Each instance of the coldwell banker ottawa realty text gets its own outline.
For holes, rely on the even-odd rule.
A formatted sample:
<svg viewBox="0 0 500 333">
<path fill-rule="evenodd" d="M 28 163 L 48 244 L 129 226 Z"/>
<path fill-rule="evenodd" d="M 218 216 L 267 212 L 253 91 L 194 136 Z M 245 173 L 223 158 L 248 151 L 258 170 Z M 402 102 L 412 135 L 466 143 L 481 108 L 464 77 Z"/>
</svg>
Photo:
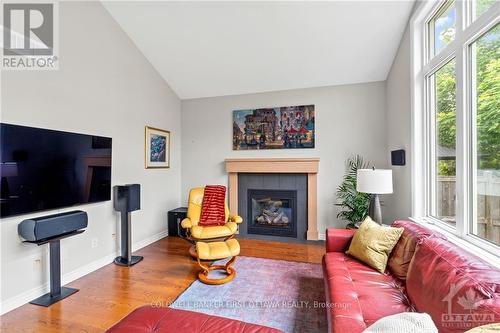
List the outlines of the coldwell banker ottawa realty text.
<svg viewBox="0 0 500 333">
<path fill-rule="evenodd" d="M 2 9 L 2 46 L 3 48 L 1 65 L 3 70 L 54 70 L 58 69 L 58 8 L 57 3 L 51 3 L 3 2 L 1 7 Z"/>
</svg>

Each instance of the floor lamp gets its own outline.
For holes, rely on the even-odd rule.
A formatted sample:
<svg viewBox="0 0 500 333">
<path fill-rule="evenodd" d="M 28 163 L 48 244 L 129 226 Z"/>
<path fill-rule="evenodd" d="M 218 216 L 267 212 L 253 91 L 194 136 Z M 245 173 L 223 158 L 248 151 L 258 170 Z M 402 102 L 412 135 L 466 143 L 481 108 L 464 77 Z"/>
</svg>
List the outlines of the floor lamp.
<svg viewBox="0 0 500 333">
<path fill-rule="evenodd" d="M 369 216 L 376 222 L 382 225 L 382 215 L 379 194 L 386 194 L 393 193 L 392 170 L 388 169 L 377 169 L 373 168 L 371 169 L 361 169 L 357 170 L 357 184 L 356 188 L 358 192 L 368 193 L 371 194 L 369 210 Z"/>
</svg>

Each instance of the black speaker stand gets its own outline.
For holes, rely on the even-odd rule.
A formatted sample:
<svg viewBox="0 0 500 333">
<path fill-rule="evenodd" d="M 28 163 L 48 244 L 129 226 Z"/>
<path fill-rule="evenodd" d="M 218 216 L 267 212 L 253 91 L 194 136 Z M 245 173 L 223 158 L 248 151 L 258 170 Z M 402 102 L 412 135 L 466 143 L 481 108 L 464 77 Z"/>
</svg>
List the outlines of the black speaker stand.
<svg viewBox="0 0 500 333">
<path fill-rule="evenodd" d="M 142 260 L 143 260 L 144 257 L 142 256 L 131 256 L 131 259 L 129 260 L 126 259 L 128 258 L 124 258 L 120 256 L 114 259 L 114 262 L 116 265 L 129 267 L 134 265 Z"/>
<path fill-rule="evenodd" d="M 121 214 L 121 236 L 120 240 L 121 244 L 121 256 L 115 257 L 114 262 L 116 265 L 129 267 L 134 265 L 143 260 L 144 256 L 132 256 L 131 251 L 131 213 L 122 211 Z"/>
<path fill-rule="evenodd" d="M 32 243 L 39 245 L 49 244 L 50 266 L 50 292 L 30 302 L 32 304 L 47 307 L 77 292 L 79 289 L 64 287 L 61 286 L 61 271 L 60 248 L 60 240 L 83 232 L 83 230 L 80 230 L 49 239 L 42 240 L 37 242 L 31 241 L 24 241 L 27 243 Z"/>
</svg>

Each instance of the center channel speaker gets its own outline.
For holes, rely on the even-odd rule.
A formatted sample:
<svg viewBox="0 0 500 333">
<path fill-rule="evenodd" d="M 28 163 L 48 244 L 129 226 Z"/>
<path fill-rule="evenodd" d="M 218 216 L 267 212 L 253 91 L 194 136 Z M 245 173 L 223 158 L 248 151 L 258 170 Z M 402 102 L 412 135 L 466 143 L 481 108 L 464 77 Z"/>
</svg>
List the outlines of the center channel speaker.
<svg viewBox="0 0 500 333">
<path fill-rule="evenodd" d="M 121 236 L 120 240 L 121 246 L 121 256 L 115 258 L 114 263 L 121 266 L 130 266 L 134 265 L 142 260 L 143 256 L 132 256 L 131 251 L 131 212 L 140 210 L 140 184 L 128 184 L 126 185 L 122 185 L 114 186 L 113 190 L 114 194 L 114 210 L 121 212 Z"/>
<path fill-rule="evenodd" d="M 71 211 L 67 212 L 28 219 L 22 221 L 18 226 L 18 233 L 22 238 L 24 243 L 30 243 L 40 246 L 48 244 L 50 257 L 49 263 L 50 271 L 50 292 L 30 302 L 32 304 L 43 306 L 49 306 L 77 292 L 78 289 L 61 286 L 61 265 L 60 244 L 61 240 L 70 237 L 83 233 L 88 224 L 88 217 L 86 212 L 80 211 Z"/>
</svg>

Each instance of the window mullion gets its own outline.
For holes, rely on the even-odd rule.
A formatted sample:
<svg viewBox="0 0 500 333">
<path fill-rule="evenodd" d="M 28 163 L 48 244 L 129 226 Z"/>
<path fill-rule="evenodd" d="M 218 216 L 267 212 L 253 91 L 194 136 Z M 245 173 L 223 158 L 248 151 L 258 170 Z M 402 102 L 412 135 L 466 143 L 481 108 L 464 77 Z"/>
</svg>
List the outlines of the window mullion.
<svg viewBox="0 0 500 333">
<path fill-rule="evenodd" d="M 426 76 L 425 92 L 426 98 L 425 127 L 425 142 L 425 154 L 426 158 L 425 163 L 426 195 L 425 199 L 426 205 L 426 216 L 435 216 L 437 211 L 436 202 L 436 188 L 435 181 L 437 172 L 434 164 L 436 159 L 435 149 L 436 141 L 436 126 L 435 122 L 436 116 L 435 104 L 436 106 L 435 85 L 435 78 L 433 74 Z"/>
<path fill-rule="evenodd" d="M 456 205 L 456 234 L 462 237 L 467 234 L 467 226 L 469 221 L 468 214 L 469 200 L 470 202 L 468 187 L 469 182 L 468 171 L 469 158 L 468 149 L 469 136 L 468 125 L 468 116 L 466 98 L 467 100 L 466 87 L 466 51 L 460 43 L 462 41 L 463 29 L 466 25 L 467 9 L 467 3 L 462 1 L 456 1 L 457 18 L 456 27 L 456 36 L 455 41 L 457 42 L 455 55 L 456 63 L 455 72 L 456 70 L 456 168 L 456 181 L 455 185 Z"/>
<path fill-rule="evenodd" d="M 467 130 L 469 135 L 468 148 L 469 159 L 468 164 L 469 169 L 467 173 L 468 177 L 469 194 L 469 209 L 468 216 L 469 224 L 467 227 L 466 233 L 478 234 L 477 211 L 477 174 L 478 166 L 477 147 L 475 143 L 477 142 L 477 120 L 476 115 L 477 102 L 476 89 L 477 85 L 476 76 L 477 71 L 476 64 L 476 46 L 474 44 L 464 46 L 467 58 L 467 81 L 466 88 L 467 96 L 466 103 L 469 125 Z"/>
<path fill-rule="evenodd" d="M 460 37 L 455 40 L 461 45 L 469 44 L 470 43 L 489 30 L 494 26 L 500 21 L 500 1 L 492 8 L 475 21 L 460 34 Z"/>
<path fill-rule="evenodd" d="M 423 67 L 423 71 L 425 75 L 429 75 L 436 71 L 448 62 L 455 56 L 457 44 L 454 40 L 444 49 L 437 55 L 432 59 Z"/>
</svg>

